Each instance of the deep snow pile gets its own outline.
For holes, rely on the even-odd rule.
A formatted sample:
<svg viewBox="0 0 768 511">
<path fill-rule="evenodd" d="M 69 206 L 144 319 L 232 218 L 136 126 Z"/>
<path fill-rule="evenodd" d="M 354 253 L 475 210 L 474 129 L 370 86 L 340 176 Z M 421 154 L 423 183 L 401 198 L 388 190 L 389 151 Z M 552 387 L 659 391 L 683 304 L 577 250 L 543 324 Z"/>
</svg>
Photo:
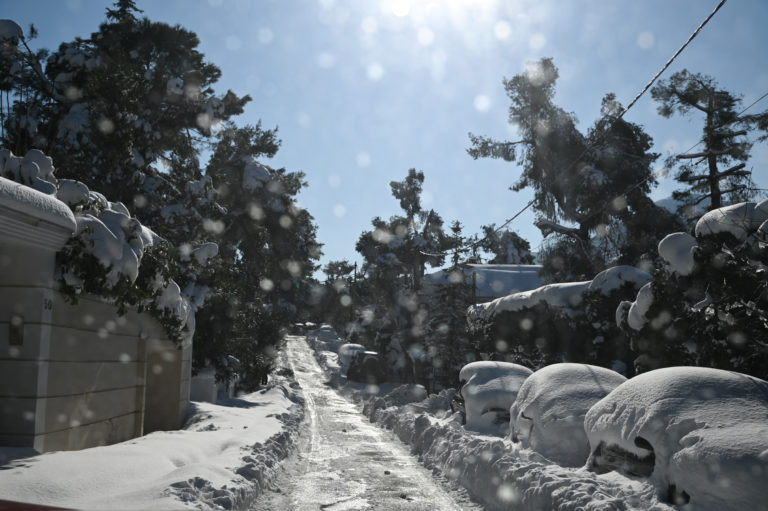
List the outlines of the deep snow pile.
<svg viewBox="0 0 768 511">
<path fill-rule="evenodd" d="M 589 454 L 589 444 L 584 429 L 584 417 L 591 407 L 615 388 L 626 381 L 625 377 L 611 370 L 592 365 L 571 363 L 561 363 L 547 366 L 538 370 L 527 378 L 517 394 L 517 398 L 510 409 L 510 435 L 517 439 L 523 447 L 529 448 L 558 463 L 568 466 L 584 466 Z"/>
<path fill-rule="evenodd" d="M 662 493 L 672 489 L 684 503 L 686 493 L 695 509 L 761 509 L 768 500 L 768 407 L 768 382 L 742 374 L 710 368 L 676 367 L 655 370 L 639 375 L 624 383 L 590 409 L 584 421 L 592 452 L 600 446 L 616 446 L 640 459 L 655 457 L 649 481 Z"/>
<path fill-rule="evenodd" d="M 49 453 L 4 464 L 8 457 L 19 450 L 0 448 L 0 495 L 4 499 L 82 509 L 135 509 L 246 508 L 272 481 L 280 461 L 292 450 L 304 412 L 303 398 L 297 383 L 278 375 L 262 390 L 217 404 L 192 403 L 193 414 L 183 430 L 154 433 L 118 444 L 76 451 Z"/>
</svg>

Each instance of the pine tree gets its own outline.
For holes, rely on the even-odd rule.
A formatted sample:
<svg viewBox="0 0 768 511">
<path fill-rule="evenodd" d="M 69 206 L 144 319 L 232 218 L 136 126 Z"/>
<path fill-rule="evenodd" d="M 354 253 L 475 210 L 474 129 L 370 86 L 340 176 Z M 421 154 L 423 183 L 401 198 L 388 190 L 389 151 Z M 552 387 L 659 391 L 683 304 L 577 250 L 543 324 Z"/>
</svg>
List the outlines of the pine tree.
<svg viewBox="0 0 768 511">
<path fill-rule="evenodd" d="M 194 351 L 195 368 L 212 363 L 224 377 L 232 368 L 223 363 L 224 355 L 237 355 L 249 372 L 251 383 L 258 383 L 267 369 L 283 330 L 309 298 L 312 278 L 320 252 L 313 216 L 295 204 L 295 197 L 306 184 L 302 173 L 264 167 L 255 158 L 271 158 L 281 145 L 275 130 L 263 130 L 260 124 L 239 128 L 231 121 L 251 99 L 229 91 L 220 95 L 213 90 L 222 73 L 199 52 L 197 35 L 183 28 L 142 18 L 134 0 L 117 0 L 97 32 L 62 45 L 52 55 L 43 49 L 33 54 L 25 40 L 1 43 L 0 63 L 14 72 L 1 77 L 0 90 L 12 98 L 13 108 L 3 107 L 1 145 L 22 154 L 31 148 L 41 149 L 57 163 L 57 177 L 79 180 L 115 202 L 123 202 L 142 223 L 150 226 L 169 243 L 161 249 L 166 260 L 161 262 L 191 296 L 208 296 L 207 301 L 199 303 Z M 201 264 L 195 254 L 212 251 L 213 243 L 218 243 L 218 257 Z M 208 150 L 213 154 L 204 169 L 201 164 L 201 155 Z"/>
<path fill-rule="evenodd" d="M 487 261 L 491 264 L 533 264 L 534 260 L 529 242 L 520 236 L 515 232 L 505 229 L 500 231 L 496 229 L 495 224 L 481 226 L 484 236 L 480 245 L 482 249 L 493 254 L 492 258 Z"/>
<path fill-rule="evenodd" d="M 651 208 L 647 195 L 655 182 L 650 166 L 659 155 L 649 152 L 652 140 L 639 126 L 624 120 L 617 115 L 621 108 L 613 94 L 605 95 L 602 106 L 601 117 L 585 136 L 577 130 L 575 116 L 554 104 L 553 100 L 558 72 L 551 59 L 546 58 L 528 65 L 524 73 L 503 82 L 511 102 L 509 122 L 518 128 L 521 138 L 511 142 L 502 142 L 470 134 L 471 147 L 468 151 L 473 158 L 488 157 L 519 163 L 522 167 L 521 177 L 513 187 L 516 192 L 530 186 L 534 191 L 534 208 L 539 214 L 536 224 L 545 237 L 554 234 L 561 238 L 543 252 L 555 259 L 545 264 L 545 272 L 554 269 L 556 278 L 590 278 L 612 260 L 611 243 L 600 245 L 599 241 L 611 233 L 618 242 L 632 240 L 632 235 L 616 236 L 629 225 L 647 230 L 647 226 L 625 222 L 628 217 L 647 218 L 640 210 Z M 613 252 L 621 252 L 621 246 L 613 248 Z"/>
<path fill-rule="evenodd" d="M 424 338 L 425 350 L 429 355 L 437 382 L 445 386 L 450 386 L 456 382 L 462 365 L 467 362 L 466 356 L 470 348 L 467 330 L 466 309 L 472 302 L 472 292 L 465 273 L 463 261 L 469 251 L 461 234 L 462 227 L 459 221 L 454 221 L 451 225 L 451 234 L 448 238 L 451 252 L 451 266 L 443 270 L 447 275 L 447 281 L 433 287 L 434 291 L 423 299 L 427 306 L 427 323 Z"/>
<path fill-rule="evenodd" d="M 652 97 L 659 103 L 658 113 L 666 118 L 676 114 L 689 115 L 696 111 L 704 114 L 703 150 L 697 153 L 681 154 L 669 162 L 671 166 L 679 163 L 676 179 L 688 188 L 674 193 L 673 197 L 689 207 L 708 202 L 707 210 L 717 209 L 723 205 L 747 200 L 754 196 L 755 186 L 751 179 L 751 171 L 745 169 L 752 145 L 745 137 L 754 129 L 764 127 L 768 121 L 768 111 L 755 115 L 739 116 L 742 99 L 721 88 L 712 77 L 684 70 L 674 74 L 667 80 L 660 81 L 651 91 Z"/>
</svg>

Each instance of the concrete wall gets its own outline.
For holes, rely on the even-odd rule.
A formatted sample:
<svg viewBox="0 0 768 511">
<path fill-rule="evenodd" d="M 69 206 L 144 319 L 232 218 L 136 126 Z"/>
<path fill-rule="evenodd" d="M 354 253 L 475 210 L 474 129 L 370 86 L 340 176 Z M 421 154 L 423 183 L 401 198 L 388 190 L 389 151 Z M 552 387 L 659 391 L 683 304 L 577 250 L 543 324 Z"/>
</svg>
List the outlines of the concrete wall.
<svg viewBox="0 0 768 511">
<path fill-rule="evenodd" d="M 124 316 L 118 316 L 116 306 L 94 297 L 80 297 L 77 304 L 68 303 L 63 295 L 55 290 L 54 277 L 55 250 L 49 245 L 43 246 L 30 242 L 30 237 L 0 229 L 0 445 L 33 447 L 39 451 L 79 449 L 123 441 L 155 430 L 178 429 L 184 422 L 189 402 L 191 346 L 181 349 L 168 340 L 160 324 L 148 315 L 130 311 Z M 13 212 L 18 231 L 28 228 L 37 231 L 42 227 Z M 0 227 L 3 222 L 3 203 L 0 199 Z"/>
</svg>

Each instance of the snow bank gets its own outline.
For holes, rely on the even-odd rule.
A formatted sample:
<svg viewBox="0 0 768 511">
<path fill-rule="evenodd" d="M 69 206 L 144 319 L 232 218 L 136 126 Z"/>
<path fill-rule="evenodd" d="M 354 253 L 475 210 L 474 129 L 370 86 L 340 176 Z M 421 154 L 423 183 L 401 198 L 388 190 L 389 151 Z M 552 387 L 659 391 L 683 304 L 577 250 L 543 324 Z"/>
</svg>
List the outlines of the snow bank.
<svg viewBox="0 0 768 511">
<path fill-rule="evenodd" d="M 591 408 L 585 418 L 585 428 L 593 454 L 590 461 L 594 466 L 607 463 L 594 454 L 596 449 L 614 446 L 643 460 L 655 456 L 650 481 L 661 495 L 666 495 L 672 486 L 676 495 L 684 501 L 687 494 L 694 509 L 714 510 L 729 509 L 763 509 L 768 498 L 768 412 L 768 382 L 739 373 L 707 368 L 675 367 L 650 371 L 625 382 Z"/>
<path fill-rule="evenodd" d="M 520 365 L 506 362 L 480 361 L 465 365 L 460 372 L 458 380 L 466 382 L 460 389 L 461 394 L 465 401 L 466 421 L 466 427 L 477 431 L 492 432 L 500 431 L 505 435 L 508 427 L 508 422 L 500 423 L 495 421 L 500 413 L 505 415 L 515 400 L 521 386 L 528 376 L 533 373 L 530 369 Z"/>
<path fill-rule="evenodd" d="M 297 384 L 282 377 L 276 378 L 263 390 L 217 404 L 192 403 L 193 414 L 183 430 L 154 433 L 118 444 L 77 451 L 55 452 L 17 460 L 3 466 L 0 472 L 0 494 L 5 499 L 81 509 L 219 509 L 248 508 L 270 483 L 278 470 L 278 462 L 292 451 L 304 410 L 303 399 Z M 14 452 L 0 448 L 0 454 Z"/>
<path fill-rule="evenodd" d="M 745 241 L 749 235 L 755 232 L 768 218 L 768 198 L 758 203 L 748 202 L 736 204 L 716 209 L 708 212 L 700 218 L 696 225 L 695 230 L 696 237 L 725 233 L 729 233 L 737 240 L 741 242 Z"/>
<path fill-rule="evenodd" d="M 670 511 L 674 509 L 658 501 L 654 487 L 650 484 L 615 473 L 598 475 L 581 468 L 568 468 L 552 463 L 537 453 L 523 448 L 507 439 L 477 434 L 462 427 L 457 415 L 450 412 L 449 403 L 452 390 L 446 390 L 419 403 L 371 408 L 369 418 L 381 426 L 392 430 L 400 440 L 411 446 L 412 451 L 425 466 L 466 488 L 475 498 L 490 510 L 639 510 Z"/>
<path fill-rule="evenodd" d="M 477 501 L 494 510 L 637 510 L 672 511 L 672 507 L 659 502 L 653 485 L 614 472 L 600 475 L 590 472 L 584 468 L 566 468 L 553 463 L 530 449 L 521 448 L 520 444 L 495 436 L 486 436 L 467 430 L 462 426 L 459 414 L 451 413 L 450 402 L 455 390 L 449 388 L 418 402 L 423 391 L 421 386 L 385 384 L 374 390 L 362 384 L 347 384 L 339 390 L 345 395 L 358 400 L 367 399 L 363 412 L 373 422 L 394 432 L 400 440 L 409 445 L 422 464 L 467 489 Z M 338 348 L 343 342 L 329 326 L 325 325 L 307 336 L 320 362 L 336 359 L 322 355 Z M 323 367 L 332 374 L 339 369 L 337 364 Z M 470 367 L 464 374 L 468 377 L 475 371 Z"/>
<path fill-rule="evenodd" d="M 667 264 L 671 272 L 684 276 L 690 275 L 693 271 L 695 264 L 693 254 L 694 250 L 698 245 L 696 239 L 692 236 L 686 233 L 679 232 L 670 234 L 661 240 L 658 245 L 658 252 L 660 256 Z"/>
<path fill-rule="evenodd" d="M 624 376 L 604 368 L 585 364 L 561 363 L 548 366 L 536 371 L 525 380 L 510 411 L 510 435 L 523 445 L 558 463 L 568 466 L 583 466 L 589 454 L 589 444 L 584 429 L 584 416 L 593 405 L 626 380 Z"/>
</svg>

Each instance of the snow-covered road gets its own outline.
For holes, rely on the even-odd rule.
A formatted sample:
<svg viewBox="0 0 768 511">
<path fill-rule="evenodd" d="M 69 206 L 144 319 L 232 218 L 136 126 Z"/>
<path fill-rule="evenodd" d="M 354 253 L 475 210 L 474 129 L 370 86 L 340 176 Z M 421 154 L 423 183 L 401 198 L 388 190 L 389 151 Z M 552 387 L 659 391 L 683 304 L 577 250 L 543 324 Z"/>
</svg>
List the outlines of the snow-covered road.
<svg viewBox="0 0 768 511">
<path fill-rule="evenodd" d="M 265 493 L 262 499 L 256 503 L 255 509 L 330 510 L 394 510 L 401 509 L 442 510 L 479 509 L 459 492 L 447 489 L 408 452 L 407 448 L 389 433 L 372 424 L 360 414 L 356 406 L 325 384 L 327 377 L 316 361 L 304 337 L 288 336 L 286 354 L 297 380 L 303 389 L 306 401 L 306 422 L 297 455 L 285 464 L 285 472 L 275 484 L 276 491 Z"/>
</svg>

